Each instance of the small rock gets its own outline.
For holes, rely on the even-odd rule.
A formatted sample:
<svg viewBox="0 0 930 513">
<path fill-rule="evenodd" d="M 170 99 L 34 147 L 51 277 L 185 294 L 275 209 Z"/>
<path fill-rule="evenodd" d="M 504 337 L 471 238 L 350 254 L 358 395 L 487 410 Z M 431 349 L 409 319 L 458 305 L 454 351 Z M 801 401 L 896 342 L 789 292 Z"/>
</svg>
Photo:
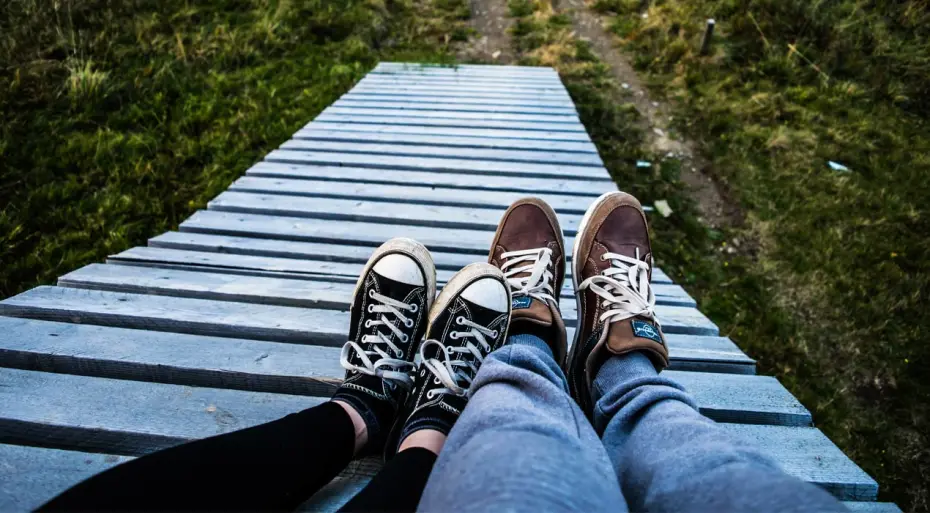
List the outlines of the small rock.
<svg viewBox="0 0 930 513">
<path fill-rule="evenodd" d="M 621 85 L 623 89 L 630 89 L 630 85 L 627 83 L 622 83 Z"/>
<path fill-rule="evenodd" d="M 655 210 L 661 215 L 666 218 L 670 216 L 673 212 L 666 200 L 659 200 L 654 203 Z"/>
<path fill-rule="evenodd" d="M 639 168 L 648 168 L 652 166 L 651 162 L 639 160 L 636 163 L 636 167 Z"/>
<path fill-rule="evenodd" d="M 655 127 L 654 129 L 653 127 L 653 132 L 657 135 L 661 137 L 664 137 L 665 135 L 664 131 L 659 128 Z"/>
<path fill-rule="evenodd" d="M 492 53 L 492 58 L 495 59 L 499 59 L 497 58 L 501 55 L 501 51 L 499 50 Z"/>
<path fill-rule="evenodd" d="M 643 18 L 641 19 L 648 19 L 648 13 L 642 13 L 641 17 Z"/>
<path fill-rule="evenodd" d="M 669 152 L 666 154 L 666 158 L 670 159 L 675 157 L 676 156 L 674 152 Z"/>
<path fill-rule="evenodd" d="M 851 170 L 846 166 L 842 164 L 832 161 L 828 161 L 828 163 L 829 167 L 835 171 L 844 172 L 850 172 Z"/>
<path fill-rule="evenodd" d="M 652 102 L 651 104 L 654 108 L 658 108 L 659 107 L 659 103 L 657 102 Z"/>
</svg>

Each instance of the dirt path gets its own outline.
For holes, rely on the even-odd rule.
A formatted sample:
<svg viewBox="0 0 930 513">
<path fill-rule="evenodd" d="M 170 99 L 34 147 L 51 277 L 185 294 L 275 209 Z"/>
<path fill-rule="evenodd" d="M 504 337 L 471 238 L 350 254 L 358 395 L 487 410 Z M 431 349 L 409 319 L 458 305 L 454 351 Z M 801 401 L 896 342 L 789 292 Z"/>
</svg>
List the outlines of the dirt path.
<svg viewBox="0 0 930 513">
<path fill-rule="evenodd" d="M 666 158 L 677 158 L 682 161 L 681 180 L 688 186 L 705 222 L 712 227 L 730 226 L 739 222 L 740 214 L 734 203 L 726 200 L 721 192 L 722 188 L 711 178 L 709 163 L 702 158 L 691 141 L 669 137 L 669 128 L 671 117 L 669 106 L 653 100 L 641 79 L 631 65 L 629 60 L 614 44 L 615 38 L 604 29 L 602 19 L 587 9 L 583 0 L 553 0 L 553 5 L 566 10 L 572 19 L 575 35 L 580 39 L 590 42 L 593 50 L 603 62 L 609 66 L 618 84 L 629 91 L 631 100 L 643 118 L 643 128 L 650 151 Z M 505 0 L 471 0 L 471 24 L 479 35 L 459 50 L 459 57 L 509 64 L 516 60 L 507 30 L 512 23 Z"/>
<path fill-rule="evenodd" d="M 715 227 L 732 224 L 738 221 L 739 211 L 726 201 L 718 186 L 711 177 L 709 163 L 701 157 L 693 142 L 680 138 L 673 139 L 669 137 L 669 126 L 672 119 L 669 106 L 653 100 L 641 79 L 631 65 L 629 60 L 614 44 L 614 37 L 605 30 L 602 19 L 585 7 L 583 0 L 562 0 L 561 6 L 568 9 L 572 18 L 574 31 L 579 38 L 590 42 L 594 51 L 602 61 L 610 67 L 613 75 L 623 88 L 630 91 L 633 104 L 643 117 L 645 124 L 644 129 L 649 147 L 655 154 L 681 159 L 681 179 L 690 189 L 692 198 L 696 201 L 706 223 Z"/>
<path fill-rule="evenodd" d="M 475 60 L 505 64 L 512 64 L 515 59 L 508 30 L 513 20 L 508 15 L 508 9 L 506 0 L 471 0 L 470 4 L 471 12 L 470 25 L 478 32 L 478 36 L 472 39 L 457 52 L 460 59 Z"/>
</svg>

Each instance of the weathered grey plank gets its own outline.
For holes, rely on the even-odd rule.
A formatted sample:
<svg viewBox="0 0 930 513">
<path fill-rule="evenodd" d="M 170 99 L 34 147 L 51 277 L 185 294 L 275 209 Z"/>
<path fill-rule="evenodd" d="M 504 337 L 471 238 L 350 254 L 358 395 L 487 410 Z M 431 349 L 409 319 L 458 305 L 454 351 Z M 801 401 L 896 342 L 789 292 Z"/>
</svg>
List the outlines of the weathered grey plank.
<svg viewBox="0 0 930 513">
<path fill-rule="evenodd" d="M 479 191 L 414 183 L 407 185 L 396 185 L 355 182 L 337 182 L 329 180 L 272 178 L 250 175 L 239 179 L 231 185 L 229 190 L 239 192 L 314 197 L 327 197 L 413 204 L 438 205 L 473 208 L 497 209 L 499 217 L 515 200 L 527 197 L 528 193 L 520 192 L 494 191 Z M 592 196 L 581 196 L 539 193 L 534 195 L 544 200 L 559 213 L 566 214 L 583 215 L 592 200 Z"/>
<path fill-rule="evenodd" d="M 396 70 L 376 69 L 369 73 L 368 77 L 389 77 L 402 80 L 409 78 L 436 78 L 460 80 L 504 80 L 517 83 L 542 84 L 562 84 L 557 74 L 545 73 L 492 73 L 470 70 L 451 70 L 447 71 L 421 70 Z"/>
<path fill-rule="evenodd" d="M 842 502 L 849 509 L 851 513 L 902 513 L 902 511 L 895 503 L 879 502 Z"/>
<path fill-rule="evenodd" d="M 91 264 L 60 277 L 57 285 L 71 287 L 134 293 L 169 295 L 184 297 L 327 309 L 348 310 L 354 290 L 355 275 L 342 280 L 322 279 L 305 276 L 298 277 L 282 274 L 300 272 L 304 261 L 297 261 L 293 267 L 284 270 L 278 259 L 263 257 L 239 257 L 243 262 L 233 265 L 278 273 L 261 275 L 223 272 L 219 265 L 209 269 L 167 267 Z M 147 248 L 135 248 L 113 258 L 123 264 L 130 262 L 133 255 L 148 255 L 154 263 L 159 258 L 183 265 L 183 258 L 198 258 L 195 253 Z M 660 295 L 668 288 L 674 289 L 675 285 L 655 285 L 658 305 L 681 306 L 681 297 Z M 574 322 L 577 314 L 571 303 L 574 299 L 569 289 L 562 289 L 563 297 L 568 300 L 562 309 L 567 321 Z M 440 286 L 450 279 L 453 272 L 439 271 Z M 229 255 L 217 255 L 216 262 L 236 261 Z M 363 266 L 358 265 L 360 273 Z"/>
<path fill-rule="evenodd" d="M 853 462 L 821 432 L 814 428 L 774 426 L 761 426 L 734 424 L 721 424 L 728 432 L 754 445 L 775 459 L 787 473 L 821 486 L 841 500 L 860 501 L 876 500 L 878 484 Z"/>
<path fill-rule="evenodd" d="M 167 232 L 149 240 L 150 248 L 134 248 L 110 258 L 116 260 L 161 261 L 166 258 L 172 263 L 234 268 L 260 265 L 270 271 L 299 272 L 316 269 L 315 264 L 301 265 L 300 260 L 328 261 L 365 264 L 373 251 L 372 247 L 277 240 L 196 233 Z M 657 268 L 652 288 L 660 301 L 681 306 L 695 306 L 694 300 L 679 286 L 670 283 L 668 279 Z M 433 251 L 432 256 L 439 271 L 456 271 L 468 264 L 483 259 L 475 256 Z M 177 259 L 186 252 L 178 252 L 176 257 L 167 257 L 160 255 L 158 248 L 214 253 L 218 255 L 199 255 Z M 346 267 L 338 273 L 330 271 L 326 274 L 357 277 L 362 267 Z M 298 260 L 296 265 L 289 260 L 267 262 L 242 258 L 243 256 L 266 257 Z M 563 284 L 562 297 L 573 298 L 571 279 Z M 439 272 L 439 282 L 444 282 L 448 273 Z"/>
<path fill-rule="evenodd" d="M 406 144 L 424 146 L 479 149 L 520 150 L 540 150 L 540 145 L 537 141 L 520 139 L 467 137 L 417 134 L 401 134 L 378 132 L 368 132 L 332 131 L 320 129 L 303 129 L 294 134 L 295 139 L 339 142 L 404 145 Z M 566 153 L 575 154 L 597 154 L 597 149 L 592 143 L 566 142 L 552 141 L 544 146 L 548 152 L 562 154 Z"/>
<path fill-rule="evenodd" d="M 437 88 L 454 89 L 480 89 L 497 91 L 518 92 L 529 94 L 541 93 L 568 95 L 561 83 L 553 81 L 531 83 L 526 81 L 488 78 L 467 79 L 452 77 L 420 76 L 408 76 L 402 77 L 379 75 L 372 75 L 359 81 L 356 87 L 370 87 L 375 86 L 384 87 L 432 86 Z"/>
<path fill-rule="evenodd" d="M 52 447 L 60 449 L 85 450 L 136 456 L 196 439 L 237 430 L 277 419 L 291 413 L 320 404 L 324 399 L 313 397 L 206 388 L 8 369 L 0 369 L 0 432 L 6 442 Z"/>
<path fill-rule="evenodd" d="M 322 166 L 291 164 L 268 162 L 259 162 L 247 171 L 247 175 L 280 178 L 326 180 L 332 182 L 378 183 L 404 186 L 411 184 L 499 192 L 519 192 L 524 195 L 561 194 L 593 198 L 582 202 L 586 204 L 601 194 L 617 188 L 613 183 L 601 181 L 591 181 L 525 177 L 521 176 L 499 176 L 482 174 L 422 171 L 411 171 L 390 169 L 373 171 L 368 168 L 344 166 Z"/>
<path fill-rule="evenodd" d="M 553 130 L 564 131 L 585 131 L 577 116 L 573 114 L 533 114 L 509 113 L 424 110 L 414 110 L 395 108 L 371 108 L 334 105 L 325 109 L 321 115 L 326 115 L 392 117 L 442 119 L 476 121 L 482 123 L 490 121 L 505 121 L 519 123 L 537 123 L 545 127 L 554 126 Z"/>
<path fill-rule="evenodd" d="M 423 171 L 484 174 L 543 178 L 570 179 L 608 182 L 613 183 L 606 170 L 600 167 L 559 164 L 538 164 L 528 165 L 524 163 L 446 158 L 406 156 L 373 155 L 316 151 L 295 151 L 284 149 L 271 151 L 264 159 L 269 162 L 338 166 L 350 166 L 374 169 L 389 169 Z"/>
<path fill-rule="evenodd" d="M 679 306 L 663 305 L 657 304 L 655 310 L 664 334 L 677 334 L 711 336 L 719 336 L 719 328 L 696 308 Z M 574 298 L 564 298 L 560 299 L 560 309 L 569 334 L 569 341 L 574 338 L 574 328 L 577 324 L 577 312 Z"/>
<path fill-rule="evenodd" d="M 421 156 L 470 160 L 514 162 L 549 164 L 557 163 L 578 166 L 594 166 L 605 172 L 602 161 L 596 153 L 567 153 L 551 151 L 544 147 L 537 147 L 536 151 L 524 150 L 507 150 L 472 148 L 454 148 L 442 146 L 403 144 L 385 144 L 363 143 L 356 141 L 351 143 L 295 139 L 286 142 L 280 146 L 281 149 L 292 150 L 304 150 L 318 152 L 352 153 L 403 156 Z"/>
<path fill-rule="evenodd" d="M 14 445 L 0 444 L 0 511 L 10 512 L 33 511 L 46 502 L 72 486 L 94 475 L 120 463 L 130 460 L 131 457 L 94 453 L 90 453 Z"/>
<path fill-rule="evenodd" d="M 535 94 L 529 94 L 524 91 L 503 90 L 495 88 L 472 88 L 418 85 L 413 84 L 388 86 L 372 84 L 373 85 L 359 84 L 348 93 L 355 95 L 385 95 L 389 96 L 406 95 L 444 95 L 456 98 L 478 98 L 510 100 L 531 97 L 537 100 L 552 102 L 571 102 L 570 96 L 562 92 L 539 92 Z"/>
<path fill-rule="evenodd" d="M 465 253 L 480 255 L 486 254 L 494 233 L 486 230 L 447 229 L 441 230 L 426 227 L 394 224 L 366 223 L 349 221 L 318 219 L 311 220 L 300 218 L 208 211 L 198 211 L 180 225 L 179 231 L 273 238 L 311 242 L 324 242 L 376 246 L 393 237 L 408 237 L 419 241 L 431 250 L 446 252 Z"/>
<path fill-rule="evenodd" d="M 670 354 L 674 353 L 674 362 L 670 365 L 669 370 L 680 370 L 685 371 L 742 374 L 756 374 L 755 361 L 744 353 L 728 337 L 720 337 L 674 334 L 666 334 L 666 340 Z"/>
<path fill-rule="evenodd" d="M 395 125 L 405 126 L 471 128 L 521 130 L 540 133 L 540 138 L 553 138 L 559 140 L 575 140 L 586 141 L 591 140 L 580 124 L 545 123 L 530 121 L 521 121 L 490 119 L 435 118 L 410 116 L 367 115 L 323 112 L 316 118 L 314 122 L 345 123 L 352 123 L 362 125 Z"/>
<path fill-rule="evenodd" d="M 317 129 L 331 131 L 353 131 L 401 134 L 434 135 L 450 136 L 468 138 L 491 138 L 514 139 L 544 141 L 579 142 L 591 144 L 590 138 L 585 134 L 574 132 L 558 132 L 530 131 L 518 129 L 509 125 L 503 128 L 484 128 L 473 126 L 462 127 L 452 126 L 408 126 L 404 124 L 390 122 L 374 124 L 365 124 L 326 120 L 316 120 L 303 127 L 307 129 Z"/>
<path fill-rule="evenodd" d="M 17 369 L 184 385 L 299 395 L 329 396 L 336 390 L 343 376 L 339 362 L 340 348 L 193 335 L 5 317 L 0 317 L 0 329 L 6 335 L 0 338 L 0 366 Z"/>
<path fill-rule="evenodd" d="M 563 110 L 573 113 L 577 113 L 573 103 L 567 100 L 540 100 L 533 98 L 514 99 L 502 98 L 450 97 L 426 94 L 381 94 L 375 95 L 368 93 L 359 93 L 351 92 L 342 96 L 340 100 L 391 104 L 398 103 L 417 105 L 424 103 L 440 104 L 448 106 L 480 106 L 503 107 L 524 107 L 544 109 L 549 108 Z"/>
<path fill-rule="evenodd" d="M 557 72 L 551 67 L 539 66 L 523 66 L 468 64 L 445 64 L 423 63 L 391 62 L 380 62 L 372 71 L 372 73 L 385 72 L 419 72 L 450 73 L 490 74 L 512 76 L 535 75 L 550 76 L 558 76 Z"/>
<path fill-rule="evenodd" d="M 341 346 L 345 341 L 349 319 L 347 312 L 184 298 L 121 293 L 60 287 L 42 286 L 0 302 L 0 315 L 47 320 L 224 337 L 243 338 L 305 344 Z"/>
<path fill-rule="evenodd" d="M 437 101 L 433 102 L 387 102 L 379 100 L 367 100 L 344 96 L 332 105 L 338 107 L 370 109 L 394 109 L 418 111 L 431 111 L 468 112 L 514 114 L 535 114 L 550 115 L 573 116 L 577 119 L 577 113 L 574 108 L 567 106 L 550 107 L 530 106 L 498 105 L 487 103 L 462 103 Z"/>
<path fill-rule="evenodd" d="M 306 197 L 287 195 L 229 191 L 221 194 L 208 204 L 209 210 L 229 212 L 321 219 L 349 220 L 376 223 L 406 224 L 440 228 L 459 228 L 495 231 L 504 209 L 496 208 L 448 206 L 432 204 L 375 201 L 371 200 L 321 197 Z M 575 235 L 582 216 L 578 214 L 560 214 L 558 216 L 563 233 L 570 236 Z"/>
<path fill-rule="evenodd" d="M 716 421 L 748 424 L 767 424 L 791 426 L 810 426 L 812 421 L 810 412 L 782 385 L 774 377 L 732 374 L 719 374 L 700 372 L 684 372 L 672 370 L 665 370 L 663 375 L 676 381 L 685 387 L 694 397 L 700 409 L 701 413 Z"/>
</svg>

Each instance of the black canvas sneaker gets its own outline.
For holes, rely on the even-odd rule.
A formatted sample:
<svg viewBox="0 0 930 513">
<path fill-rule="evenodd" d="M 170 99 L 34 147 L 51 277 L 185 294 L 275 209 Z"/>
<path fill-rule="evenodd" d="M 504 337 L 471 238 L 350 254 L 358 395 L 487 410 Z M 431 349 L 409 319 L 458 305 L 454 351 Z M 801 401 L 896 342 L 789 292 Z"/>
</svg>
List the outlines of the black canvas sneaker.
<svg viewBox="0 0 930 513">
<path fill-rule="evenodd" d="M 405 402 L 414 385 L 415 358 L 422 338 L 427 326 L 427 316 L 436 293 L 435 267 L 428 251 L 423 245 L 411 239 L 395 238 L 386 242 L 376 250 L 361 273 L 356 286 L 350 310 L 349 338 L 342 350 L 340 361 L 346 372 L 344 381 L 333 397 L 352 405 L 359 413 L 367 425 L 369 440 L 364 453 L 379 452 L 400 408 Z"/>
<path fill-rule="evenodd" d="M 503 345 L 506 340 L 511 310 L 510 290 L 501 270 L 487 263 L 476 263 L 465 267 L 454 276 L 444 288 L 430 311 L 427 338 L 420 348 L 420 362 L 414 390 L 390 437 L 386 452 L 389 457 L 407 436 L 419 430 L 432 429 L 448 434 L 467 403 L 470 386 L 482 363 L 489 353 Z"/>
</svg>

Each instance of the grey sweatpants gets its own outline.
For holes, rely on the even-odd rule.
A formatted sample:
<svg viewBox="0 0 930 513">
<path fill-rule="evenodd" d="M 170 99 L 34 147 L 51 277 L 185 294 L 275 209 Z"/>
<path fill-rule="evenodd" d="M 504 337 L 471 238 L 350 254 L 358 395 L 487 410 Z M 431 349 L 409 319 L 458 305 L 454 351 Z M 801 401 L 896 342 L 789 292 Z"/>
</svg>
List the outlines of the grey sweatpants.
<svg viewBox="0 0 930 513">
<path fill-rule="evenodd" d="M 593 428 L 568 393 L 566 381 L 546 344 L 536 336 L 518 335 L 486 359 L 472 385 L 470 402 L 448 437 L 418 506 L 421 511 L 757 511 L 845 511 L 842 505 L 822 489 L 785 474 L 779 467 L 752 447 L 732 438 L 728 433 L 698 412 L 693 400 L 677 383 L 659 375 L 646 357 L 637 353 L 608 359 L 594 381 L 595 416 Z"/>
</svg>

